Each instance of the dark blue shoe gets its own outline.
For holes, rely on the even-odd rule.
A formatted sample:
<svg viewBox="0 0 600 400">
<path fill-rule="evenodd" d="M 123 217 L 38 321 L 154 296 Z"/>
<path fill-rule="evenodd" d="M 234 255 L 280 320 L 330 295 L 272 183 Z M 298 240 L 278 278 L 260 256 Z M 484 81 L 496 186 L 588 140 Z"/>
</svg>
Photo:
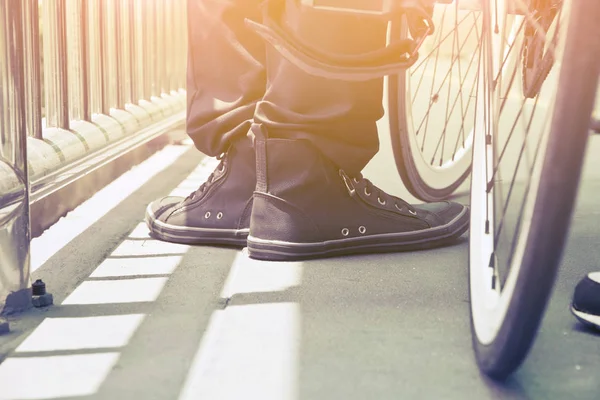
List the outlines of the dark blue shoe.
<svg viewBox="0 0 600 400">
<path fill-rule="evenodd" d="M 572 312 L 579 321 L 586 325 L 600 330 L 600 272 L 594 272 L 589 274 L 578 283 L 575 289 L 571 309 Z"/>
<path fill-rule="evenodd" d="M 146 210 L 145 221 L 153 238 L 183 244 L 227 245 L 245 246 L 249 230 L 253 191 L 256 185 L 256 164 L 254 150 L 249 140 L 241 140 L 232 145 L 226 154 L 222 156 L 218 167 L 200 187 L 186 198 L 176 197 L 167 197 L 159 199 L 149 204 Z"/>
</svg>

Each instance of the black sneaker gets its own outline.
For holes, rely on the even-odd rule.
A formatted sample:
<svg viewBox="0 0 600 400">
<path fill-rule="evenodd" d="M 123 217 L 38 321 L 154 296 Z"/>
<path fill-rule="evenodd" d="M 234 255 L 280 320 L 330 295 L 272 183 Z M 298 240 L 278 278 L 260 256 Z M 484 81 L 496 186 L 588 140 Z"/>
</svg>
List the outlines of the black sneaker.
<svg viewBox="0 0 600 400">
<path fill-rule="evenodd" d="M 167 241 L 186 244 L 201 244 L 245 246 L 249 230 L 250 216 L 252 205 L 252 197 L 256 182 L 254 150 L 249 139 L 243 139 L 230 147 L 228 151 L 220 157 L 220 163 L 204 184 L 186 198 L 178 197 L 166 197 L 152 202 L 147 206 L 145 221 L 153 237 Z"/>
<path fill-rule="evenodd" d="M 589 274 L 578 283 L 575 289 L 571 309 L 572 312 L 579 321 L 586 325 L 600 330 L 600 272 L 594 272 Z"/>
<path fill-rule="evenodd" d="M 293 260 L 363 253 L 374 253 L 421 249 L 443 245 L 458 238 L 468 229 L 469 223 L 468 207 L 452 202 L 443 202 L 420 205 L 411 205 L 401 199 L 383 192 L 361 176 L 350 177 L 326 158 L 306 140 L 266 139 L 257 139 L 255 143 L 256 149 L 258 181 L 254 199 L 248 242 L 249 257 L 266 260 Z"/>
</svg>

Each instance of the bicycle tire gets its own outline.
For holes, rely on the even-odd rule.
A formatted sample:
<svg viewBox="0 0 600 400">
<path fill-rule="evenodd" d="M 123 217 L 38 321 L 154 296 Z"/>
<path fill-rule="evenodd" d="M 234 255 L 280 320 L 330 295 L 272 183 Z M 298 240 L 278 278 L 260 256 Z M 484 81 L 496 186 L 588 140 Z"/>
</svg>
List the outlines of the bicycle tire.
<svg viewBox="0 0 600 400">
<path fill-rule="evenodd" d="M 444 187 L 440 188 L 435 188 L 427 184 L 421 176 L 418 170 L 410 147 L 411 133 L 407 126 L 405 100 L 400 94 L 406 89 L 406 74 L 390 76 L 388 82 L 388 95 L 390 131 L 392 148 L 397 169 L 400 176 L 408 192 L 422 201 L 433 202 L 446 199 L 455 192 L 458 187 L 464 182 L 469 175 L 470 171 L 470 165 L 459 178 L 445 183 Z"/>
<path fill-rule="evenodd" d="M 548 302 L 558 270 L 572 217 L 589 133 L 589 123 L 592 112 L 600 68 L 600 46 L 594 46 L 594 39 L 599 37 L 600 8 L 593 6 L 592 1 L 574 0 L 571 4 L 564 49 L 550 127 L 537 183 L 532 185 L 529 192 L 531 204 L 531 218 L 523 224 L 518 246 L 523 251 L 515 251 L 511 265 L 520 265 L 514 276 L 514 289 L 508 295 L 504 312 L 500 314 L 499 324 L 492 337 L 485 337 L 483 328 L 477 326 L 481 304 L 474 304 L 482 300 L 475 290 L 479 290 L 474 276 L 482 273 L 476 268 L 487 268 L 487 265 L 475 265 L 472 255 L 476 240 L 470 239 L 469 262 L 469 272 L 471 307 L 471 325 L 474 353 L 480 370 L 491 378 L 501 380 L 513 373 L 523 362 L 532 346 Z M 482 216 L 472 215 L 479 209 L 471 206 L 471 238 L 478 232 Z M 485 139 L 478 137 L 473 148 L 473 160 L 480 160 L 476 153 L 485 151 Z M 471 191 L 483 190 L 478 178 L 472 177 Z M 568 131 L 568 140 L 563 139 Z M 472 231 L 477 222 L 477 231 Z"/>
<path fill-rule="evenodd" d="M 412 68 L 388 78 L 388 118 L 393 152 L 397 170 L 407 190 L 414 196 L 423 201 L 438 201 L 446 199 L 456 191 L 470 174 L 472 137 L 470 111 L 468 96 L 471 77 L 476 69 L 471 70 L 470 55 L 477 51 L 473 49 L 473 36 L 478 37 L 480 21 L 478 16 L 472 22 L 469 14 L 475 15 L 479 12 L 460 8 L 460 0 L 452 4 L 434 4 L 433 15 L 438 15 L 433 36 L 427 38 L 419 51 L 420 59 Z M 408 35 L 405 22 L 397 21 L 391 24 L 391 38 L 403 38 Z M 454 142 L 454 151 L 450 152 L 442 145 L 440 153 L 437 146 L 432 155 L 430 143 L 425 141 L 425 138 L 444 137 L 444 142 L 450 150 Z M 433 115 L 436 121 L 444 121 L 444 113 L 446 120 L 443 128 L 435 123 L 430 124 L 428 116 Z M 469 65 L 461 71 L 461 61 L 464 57 Z M 449 136 L 464 135 L 461 141 L 456 137 L 445 139 L 449 131 Z M 458 84 L 461 95 L 451 94 L 452 89 L 456 90 Z M 430 97 L 424 96 L 420 89 L 426 92 L 431 87 Z M 447 54 L 450 44 L 452 55 Z M 447 22 L 454 18 L 454 25 Z M 463 85 L 468 88 L 462 94 Z M 462 115 L 460 126 L 453 125 L 460 121 Z M 428 51 L 428 47 L 439 50 Z M 445 48 L 441 55 L 439 48 Z M 413 103 L 420 106 L 413 109 Z M 460 97 L 460 106 L 456 104 Z M 467 104 L 463 110 L 463 102 Z M 427 120 L 423 127 L 423 119 Z"/>
</svg>

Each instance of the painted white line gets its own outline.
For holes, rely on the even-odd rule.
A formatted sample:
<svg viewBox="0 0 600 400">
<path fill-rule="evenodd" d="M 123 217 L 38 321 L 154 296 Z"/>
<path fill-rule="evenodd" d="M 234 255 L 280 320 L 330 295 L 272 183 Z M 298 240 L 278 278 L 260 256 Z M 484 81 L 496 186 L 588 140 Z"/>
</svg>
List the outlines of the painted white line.
<svg viewBox="0 0 600 400">
<path fill-rule="evenodd" d="M 187 197 L 191 192 L 196 190 L 204 183 L 219 164 L 219 160 L 211 157 L 204 157 L 198 166 L 182 183 L 169 194 L 171 196 Z"/>
<path fill-rule="evenodd" d="M 234 294 L 249 293 L 272 292 L 284 291 L 290 288 L 301 284 L 302 274 L 302 262 L 266 262 L 252 259 L 248 257 L 247 253 L 244 251 L 237 253 L 232 265 L 230 272 L 221 292 L 221 298 L 231 298 Z"/>
<path fill-rule="evenodd" d="M 231 400 L 243 398 L 267 400 L 292 400 L 298 398 L 298 362 L 301 315 L 298 303 L 285 302 L 247 305 L 230 305 L 224 310 L 215 311 L 211 317 L 206 332 L 198 349 L 179 398 L 181 400 L 209 399 L 214 400 Z M 257 294 L 269 292 L 280 292 L 301 284 L 302 272 L 302 263 L 288 263 L 266 262 L 249 259 L 245 252 L 238 252 L 220 296 L 230 298 L 237 294 Z"/>
<path fill-rule="evenodd" d="M 207 344 L 200 346 L 197 357 L 189 372 L 185 385 L 179 399 L 184 400 L 206 399 L 217 400 L 257 399 L 266 400 L 293 400 L 298 398 L 298 353 L 299 349 L 300 317 L 299 305 L 292 303 L 278 303 L 228 307 L 225 311 L 218 311 L 221 315 L 212 320 L 207 332 Z"/>
<path fill-rule="evenodd" d="M 135 257 L 162 256 L 175 256 L 184 254 L 189 250 L 190 246 L 151 239 L 149 240 L 125 240 L 112 252 L 111 256 L 116 257 Z"/>
<path fill-rule="evenodd" d="M 104 353 L 98 354 L 21 358 L 8 358 L 0 366 L 0 400 L 33 399 L 50 399 L 92 395 L 96 392 L 116 363 L 119 357 L 119 353 Z"/>
<path fill-rule="evenodd" d="M 129 235 L 127 239 L 143 239 L 150 240 L 151 238 L 149 234 L 149 231 L 145 222 L 140 222 Z"/>
<path fill-rule="evenodd" d="M 103 261 L 90 276 L 91 278 L 122 277 L 129 277 L 143 275 L 168 275 L 173 273 L 179 265 L 183 256 L 155 256 L 153 257 L 117 258 L 108 258 Z"/>
<path fill-rule="evenodd" d="M 92 281 L 84 281 L 63 301 L 62 305 L 80 305 L 103 304 L 112 304 L 142 302 L 152 302 L 157 299 L 168 279 L 160 276 L 159 277 L 147 278 L 116 280 Z"/>
<path fill-rule="evenodd" d="M 130 195 L 160 172 L 175 162 L 190 147 L 184 146 L 168 146 L 121 176 L 101 190 L 51 227 L 40 236 L 31 241 L 31 273 L 43 265 L 46 261 L 92 225 L 99 219 L 114 208 Z"/>
<path fill-rule="evenodd" d="M 32 334 L 25 339 L 16 350 L 16 352 L 29 352 L 111 348 L 125 347 L 146 315 L 140 314 L 103 316 L 74 318 L 46 318 L 35 330 Z"/>
</svg>

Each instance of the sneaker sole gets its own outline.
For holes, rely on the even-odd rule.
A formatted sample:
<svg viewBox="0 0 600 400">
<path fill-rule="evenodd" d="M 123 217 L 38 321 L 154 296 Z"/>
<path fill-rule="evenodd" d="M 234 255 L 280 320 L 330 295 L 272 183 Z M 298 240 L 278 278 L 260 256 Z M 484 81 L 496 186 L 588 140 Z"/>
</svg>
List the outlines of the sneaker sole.
<svg viewBox="0 0 600 400">
<path fill-rule="evenodd" d="M 596 328 L 594 329 L 600 330 L 600 316 L 587 313 L 575 309 L 573 305 L 571 305 L 571 311 L 576 318 L 583 324 L 589 327 Z"/>
<path fill-rule="evenodd" d="M 248 252 L 250 257 L 255 259 L 273 261 L 295 261 L 309 259 L 369 253 L 378 253 L 410 251 L 439 247 L 449 244 L 457 239 L 469 229 L 469 210 L 466 206 L 461 213 L 446 225 L 413 232 L 372 235 L 372 236 L 311 243 L 299 243 L 262 239 L 249 235 L 247 240 Z"/>
<path fill-rule="evenodd" d="M 145 219 L 145 223 L 150 231 L 150 235 L 155 238 L 161 240 L 181 244 L 193 244 L 214 245 L 233 246 L 244 247 L 249 233 L 249 229 L 215 229 L 205 228 L 183 227 L 169 224 L 158 220 L 152 211 L 149 205 L 146 210 Z"/>
</svg>

